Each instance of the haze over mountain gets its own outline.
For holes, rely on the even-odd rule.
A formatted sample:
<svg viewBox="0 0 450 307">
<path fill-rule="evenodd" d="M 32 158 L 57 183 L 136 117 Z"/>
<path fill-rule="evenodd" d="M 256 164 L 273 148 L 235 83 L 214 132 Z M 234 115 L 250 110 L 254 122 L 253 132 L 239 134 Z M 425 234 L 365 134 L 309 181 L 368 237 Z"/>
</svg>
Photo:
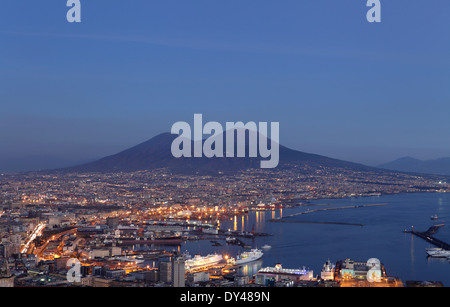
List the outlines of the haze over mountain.
<svg viewBox="0 0 450 307">
<path fill-rule="evenodd" d="M 433 160 L 421 160 L 410 157 L 405 157 L 377 166 L 380 168 L 398 171 L 407 172 L 419 173 L 441 175 L 450 175 L 450 158 L 441 158 Z"/>
<path fill-rule="evenodd" d="M 173 140 L 178 136 L 168 133 L 162 133 L 145 142 L 116 154 L 108 156 L 93 162 L 69 168 L 61 169 L 58 171 L 73 172 L 111 172 L 147 170 L 161 168 L 167 168 L 174 172 L 189 173 L 194 173 L 198 172 L 203 173 L 231 172 L 253 168 L 260 168 L 260 161 L 269 159 L 258 156 L 257 158 L 229 158 L 225 157 L 221 158 L 208 158 L 204 157 L 200 158 L 174 158 L 171 152 L 171 147 Z M 308 165 L 314 168 L 328 167 L 345 168 L 355 170 L 377 170 L 367 166 L 355 163 L 334 159 L 328 157 L 296 151 L 280 145 L 279 150 L 279 163 L 278 168 L 290 167 L 294 165 L 304 166 Z M 248 146 L 246 146 L 247 157 L 248 155 Z M 235 151 L 237 146 L 235 140 Z M 270 144 L 270 138 L 267 143 Z M 191 140 L 192 148 L 193 144 Z"/>
<path fill-rule="evenodd" d="M 0 173 L 17 172 L 23 172 L 44 170 L 51 169 L 61 168 L 74 166 L 87 163 L 97 159 L 81 160 L 83 161 L 78 160 L 76 161 L 48 155 L 35 155 L 31 156 L 27 156 L 15 157 L 0 160 Z"/>
</svg>

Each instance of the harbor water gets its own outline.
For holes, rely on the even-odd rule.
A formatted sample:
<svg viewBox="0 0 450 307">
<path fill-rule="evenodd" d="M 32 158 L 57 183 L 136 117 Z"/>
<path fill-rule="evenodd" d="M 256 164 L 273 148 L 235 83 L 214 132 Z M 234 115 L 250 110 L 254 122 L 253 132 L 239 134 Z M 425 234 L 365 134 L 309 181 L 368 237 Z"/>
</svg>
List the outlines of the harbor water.
<svg viewBox="0 0 450 307">
<path fill-rule="evenodd" d="M 450 262 L 446 259 L 428 258 L 424 248 L 433 247 L 422 239 L 402 231 L 413 228 L 418 231 L 426 231 L 431 225 L 446 224 L 433 236 L 450 244 L 450 225 L 446 225 L 450 218 L 450 195 L 443 193 L 419 193 L 340 199 L 311 200 L 304 206 L 288 209 L 277 209 L 270 211 L 251 211 L 247 215 L 233 217 L 221 223 L 221 228 L 239 231 L 251 231 L 268 233 L 272 236 L 241 239 L 248 245 L 259 248 L 265 245 L 271 245 L 270 249 L 264 251 L 264 256 L 260 261 L 246 265 L 243 269 L 244 273 L 252 275 L 261 267 L 273 266 L 280 262 L 284 268 L 300 268 L 304 266 L 313 270 L 315 275 L 319 275 L 323 265 L 328 259 L 334 262 L 348 258 L 358 261 L 366 261 L 370 258 L 378 258 L 386 266 L 387 275 L 400 278 L 404 282 L 408 280 L 431 281 L 442 281 L 445 286 L 450 286 Z M 204 255 L 215 252 L 233 257 L 245 250 L 241 247 L 226 244 L 224 239 L 217 239 L 223 246 L 213 246 L 209 240 L 190 241 L 182 244 L 180 248 L 181 252 L 188 251 L 191 255 L 198 254 Z M 388 205 L 321 211 L 285 218 L 286 221 L 299 221 L 362 224 L 362 226 L 334 224 L 296 223 L 273 223 L 268 220 L 310 210 L 385 203 Z M 437 220 L 430 219 L 435 215 L 439 216 Z"/>
</svg>

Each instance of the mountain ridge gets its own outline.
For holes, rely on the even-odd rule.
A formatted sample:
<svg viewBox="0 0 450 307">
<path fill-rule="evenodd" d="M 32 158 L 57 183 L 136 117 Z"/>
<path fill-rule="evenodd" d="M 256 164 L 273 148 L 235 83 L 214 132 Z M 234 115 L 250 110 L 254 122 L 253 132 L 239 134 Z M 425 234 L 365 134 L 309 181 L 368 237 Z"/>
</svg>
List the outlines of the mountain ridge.
<svg viewBox="0 0 450 307">
<path fill-rule="evenodd" d="M 404 172 L 417 173 L 437 175 L 450 175 L 450 157 L 446 157 L 435 159 L 426 160 L 422 160 L 416 159 L 412 157 L 403 157 L 393 161 L 379 165 L 377 167 L 384 169 Z"/>
<path fill-rule="evenodd" d="M 166 132 L 158 135 L 144 142 L 115 154 L 100 159 L 93 162 L 71 167 L 54 170 L 56 171 L 71 172 L 126 172 L 162 168 L 166 168 L 175 172 L 188 173 L 194 173 L 198 172 L 203 173 L 232 172 L 247 169 L 260 168 L 260 161 L 269 159 L 258 156 L 257 158 L 229 158 L 225 157 L 221 158 L 214 157 L 210 158 L 203 157 L 199 158 L 176 158 L 172 156 L 171 149 L 172 141 L 179 136 Z M 375 168 L 360 164 L 331 158 L 324 156 L 298 151 L 279 145 L 279 163 L 278 168 L 284 168 L 290 165 L 298 165 L 303 166 L 308 165 L 312 167 L 337 167 L 358 170 L 379 170 Z M 246 143 L 246 152 L 248 152 L 248 146 Z M 270 138 L 267 143 L 270 144 Z"/>
</svg>

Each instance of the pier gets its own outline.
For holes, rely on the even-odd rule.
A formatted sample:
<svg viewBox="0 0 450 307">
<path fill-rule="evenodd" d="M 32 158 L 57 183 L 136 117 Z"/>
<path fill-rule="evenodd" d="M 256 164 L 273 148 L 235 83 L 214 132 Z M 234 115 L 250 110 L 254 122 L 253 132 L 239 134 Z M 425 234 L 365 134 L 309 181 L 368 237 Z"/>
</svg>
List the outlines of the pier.
<svg viewBox="0 0 450 307">
<path fill-rule="evenodd" d="M 332 224 L 336 225 L 357 226 L 364 226 L 363 224 L 359 223 L 334 222 L 309 221 L 287 221 L 286 219 L 291 217 L 304 215 L 316 212 L 324 211 L 337 210 L 341 210 L 359 208 L 371 207 L 380 206 L 384 206 L 388 205 L 387 203 L 384 203 L 380 204 L 357 205 L 353 206 L 345 206 L 333 208 L 325 208 L 319 209 L 309 210 L 302 212 L 292 214 L 277 218 L 269 220 L 269 222 L 284 223 L 298 223 L 321 224 Z"/>
<path fill-rule="evenodd" d="M 445 250 L 450 250 L 450 244 L 447 243 L 432 236 L 432 235 L 436 233 L 439 228 L 444 226 L 444 224 L 441 224 L 432 226 L 425 232 L 414 231 L 413 227 L 410 231 L 403 231 L 406 233 L 410 233 L 419 237 L 423 239 L 436 246 Z"/>
<path fill-rule="evenodd" d="M 232 244 L 243 247 L 243 248 L 247 248 L 247 249 L 251 248 L 251 246 L 244 243 L 244 242 L 237 238 L 235 238 L 234 242 L 231 242 L 227 244 Z"/>
<path fill-rule="evenodd" d="M 270 221 L 278 220 L 282 220 L 291 217 L 303 215 L 312 213 L 317 212 L 323 211 L 338 210 L 350 209 L 359 208 L 371 207 L 380 206 L 385 206 L 389 204 L 385 203 L 382 203 L 384 204 L 373 204 L 363 205 L 347 206 L 332 208 L 327 208 L 311 210 L 308 210 L 304 212 L 295 213 L 290 215 L 287 215 Z"/>
<path fill-rule="evenodd" d="M 270 222 L 281 223 L 293 223 L 312 224 L 326 224 L 337 225 L 356 226 L 365 226 L 362 224 L 355 223 L 337 222 L 329 222 L 311 221 L 289 221 L 278 219 L 272 219 L 268 221 Z"/>
</svg>

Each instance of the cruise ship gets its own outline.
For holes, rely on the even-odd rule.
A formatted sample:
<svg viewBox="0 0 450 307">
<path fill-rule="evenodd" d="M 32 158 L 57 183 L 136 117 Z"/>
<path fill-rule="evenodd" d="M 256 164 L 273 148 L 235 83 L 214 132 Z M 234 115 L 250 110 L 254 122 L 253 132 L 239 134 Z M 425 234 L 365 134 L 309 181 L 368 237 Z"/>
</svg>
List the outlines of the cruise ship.
<svg viewBox="0 0 450 307">
<path fill-rule="evenodd" d="M 210 254 L 208 255 L 203 257 L 199 255 L 195 255 L 193 258 L 189 259 L 186 260 L 185 264 L 186 270 L 190 270 L 198 268 L 212 266 L 219 263 L 223 260 L 223 256 L 219 254 Z"/>
<path fill-rule="evenodd" d="M 235 261 L 236 266 L 237 265 L 246 263 L 258 260 L 258 259 L 262 258 L 263 254 L 263 253 L 261 250 L 257 249 L 253 249 L 249 252 L 243 252 L 242 254 L 238 255 Z"/>
<path fill-rule="evenodd" d="M 139 258 L 121 257 L 117 257 L 119 258 L 114 258 L 110 260 L 116 261 L 130 263 L 140 264 L 144 262 L 144 259 Z"/>
</svg>

